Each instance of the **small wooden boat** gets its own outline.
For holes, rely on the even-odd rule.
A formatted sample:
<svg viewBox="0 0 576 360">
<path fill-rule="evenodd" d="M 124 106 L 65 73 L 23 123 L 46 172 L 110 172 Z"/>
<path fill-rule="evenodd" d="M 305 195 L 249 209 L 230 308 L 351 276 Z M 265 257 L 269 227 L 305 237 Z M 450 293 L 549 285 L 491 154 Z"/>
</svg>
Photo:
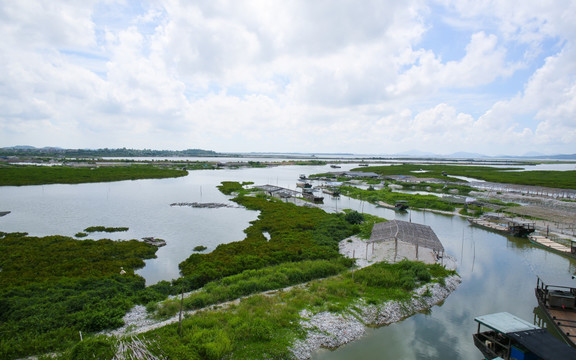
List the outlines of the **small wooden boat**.
<svg viewBox="0 0 576 360">
<path fill-rule="evenodd" d="M 395 209 L 398 211 L 405 211 L 407 210 L 409 206 L 408 207 L 407 201 L 401 200 L 399 201 L 397 201 L 395 205 Z"/>
<path fill-rule="evenodd" d="M 478 330 L 473 336 L 475 346 L 482 352 L 486 359 L 523 360 L 535 360 L 539 359 L 546 360 L 571 359 L 576 359 L 576 349 L 572 348 L 555 337 L 546 330 L 506 312 L 497 313 L 480 316 L 474 319 L 478 324 Z"/>
<path fill-rule="evenodd" d="M 536 235 L 532 234 L 532 235 L 527 236 L 531 243 L 545 249 L 550 250 L 559 254 L 568 256 L 569 257 L 576 258 L 576 241 L 570 241 L 570 247 L 559 243 L 546 236 L 540 235 Z"/>
<path fill-rule="evenodd" d="M 315 203 L 323 203 L 324 196 L 316 195 L 312 189 L 305 188 L 304 190 L 303 188 L 302 194 L 305 199 L 312 201 Z"/>
<path fill-rule="evenodd" d="M 539 305 L 548 319 L 554 326 L 565 340 L 570 346 L 576 347 L 576 288 L 556 285 L 547 285 L 538 277 L 535 293 Z"/>
<path fill-rule="evenodd" d="M 321 191 L 324 193 L 330 195 L 334 197 L 339 197 L 340 195 L 340 190 L 336 188 L 325 188 Z"/>
</svg>

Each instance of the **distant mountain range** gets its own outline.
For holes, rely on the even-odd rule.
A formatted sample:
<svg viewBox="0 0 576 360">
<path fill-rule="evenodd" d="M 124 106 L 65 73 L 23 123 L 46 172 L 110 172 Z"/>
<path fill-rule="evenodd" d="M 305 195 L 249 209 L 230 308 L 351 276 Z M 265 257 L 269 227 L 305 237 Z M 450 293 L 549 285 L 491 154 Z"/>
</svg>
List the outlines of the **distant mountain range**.
<svg viewBox="0 0 576 360">
<path fill-rule="evenodd" d="M 491 156 L 477 153 L 461 152 L 457 152 L 455 153 L 442 155 L 414 150 L 396 154 L 392 156 L 405 157 L 421 157 L 440 158 L 463 159 L 506 159 L 510 158 L 515 159 L 541 159 L 564 160 L 576 160 L 576 154 L 565 154 L 547 155 L 542 153 L 530 152 L 520 156 L 505 155 Z"/>
<path fill-rule="evenodd" d="M 195 149 L 179 150 L 160 150 L 142 149 L 144 150 L 120 148 L 122 149 L 66 149 L 58 147 L 49 147 L 37 148 L 33 146 L 23 145 L 0 148 L 0 156 L 19 155 L 47 155 L 51 154 L 55 155 L 78 156 L 116 157 L 125 156 L 133 157 L 144 156 L 154 157 L 155 156 L 280 156 L 284 155 L 311 156 L 344 156 L 348 157 L 359 156 L 379 156 L 404 158 L 408 157 L 415 158 L 471 159 L 527 159 L 543 160 L 547 159 L 554 160 L 576 160 L 576 154 L 566 154 L 546 155 L 541 153 L 533 152 L 527 153 L 521 156 L 499 155 L 501 156 L 488 156 L 483 154 L 466 152 L 457 152 L 443 155 L 415 150 L 393 154 L 364 154 L 342 153 L 316 153 L 294 152 L 287 153 L 277 152 L 220 153 L 210 150 Z"/>
</svg>

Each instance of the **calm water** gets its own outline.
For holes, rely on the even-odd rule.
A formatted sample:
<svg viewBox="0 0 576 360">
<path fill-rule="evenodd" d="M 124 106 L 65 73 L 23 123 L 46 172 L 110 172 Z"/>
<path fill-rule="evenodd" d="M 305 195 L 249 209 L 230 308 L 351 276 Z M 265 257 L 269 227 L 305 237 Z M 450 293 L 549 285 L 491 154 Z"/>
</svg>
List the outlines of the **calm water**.
<svg viewBox="0 0 576 360">
<path fill-rule="evenodd" d="M 227 196 L 221 194 L 215 187 L 222 181 L 252 181 L 256 184 L 270 184 L 294 189 L 299 174 L 309 174 L 332 171 L 329 166 L 279 166 L 274 168 L 206 171 L 191 172 L 187 177 L 173 179 L 126 181 L 110 183 L 16 187 L 0 187 L 0 211 L 11 210 L 11 214 L 0 218 L 0 232 L 24 231 L 36 236 L 59 234 L 71 236 L 89 226 L 123 226 L 131 228 L 128 232 L 107 234 L 95 233 L 90 238 L 130 239 L 151 236 L 165 239 L 168 245 L 159 249 L 157 259 L 148 260 L 145 268 L 139 271 L 149 284 L 178 277 L 178 263 L 188 257 L 196 245 L 205 245 L 211 252 L 218 244 L 244 239 L 243 231 L 258 214 L 241 208 L 198 209 L 189 207 L 170 207 L 173 202 L 216 202 L 234 205 Z M 494 312 L 507 311 L 532 322 L 537 304 L 533 292 L 538 275 L 548 283 L 571 284 L 570 276 L 576 271 L 575 263 L 568 259 L 534 247 L 526 240 L 507 237 L 470 226 L 461 218 L 414 211 L 402 214 L 350 198 L 332 199 L 325 194 L 325 209 L 330 212 L 348 208 L 392 219 L 409 220 L 431 226 L 443 243 L 447 252 L 458 259 L 458 271 L 464 280 L 459 288 L 440 306 L 435 306 L 427 314 L 418 314 L 396 324 L 368 331 L 364 338 L 333 351 L 322 350 L 313 359 L 482 359 L 481 353 L 474 347 L 471 335 L 476 329 L 473 317 Z M 342 170 L 348 170 L 356 165 L 342 165 Z"/>
</svg>

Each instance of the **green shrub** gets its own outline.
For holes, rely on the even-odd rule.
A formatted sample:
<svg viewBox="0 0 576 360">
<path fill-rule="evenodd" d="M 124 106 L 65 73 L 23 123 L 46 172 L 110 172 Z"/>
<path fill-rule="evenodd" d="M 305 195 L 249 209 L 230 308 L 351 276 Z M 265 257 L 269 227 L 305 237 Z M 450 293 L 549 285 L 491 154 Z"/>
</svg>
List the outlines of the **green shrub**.
<svg viewBox="0 0 576 360">
<path fill-rule="evenodd" d="M 356 211 L 349 211 L 345 216 L 345 220 L 351 224 L 361 224 L 364 220 L 364 216 Z"/>
<path fill-rule="evenodd" d="M 78 343 L 74 346 L 64 355 L 64 359 L 77 360 L 91 360 L 95 359 L 110 360 L 114 358 L 117 345 L 115 339 L 104 336 L 98 336 L 94 337 L 90 337 Z"/>
</svg>

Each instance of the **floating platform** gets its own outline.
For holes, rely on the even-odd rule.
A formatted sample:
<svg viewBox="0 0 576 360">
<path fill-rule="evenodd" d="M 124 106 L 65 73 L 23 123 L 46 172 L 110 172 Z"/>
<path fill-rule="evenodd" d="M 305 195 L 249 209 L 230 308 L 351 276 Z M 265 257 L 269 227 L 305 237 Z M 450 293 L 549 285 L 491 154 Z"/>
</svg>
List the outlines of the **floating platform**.
<svg viewBox="0 0 576 360">
<path fill-rule="evenodd" d="M 146 237 L 142 238 L 143 242 L 145 242 L 145 243 L 159 247 L 165 246 L 166 245 L 166 241 L 162 239 L 158 239 L 153 237 Z"/>
</svg>

